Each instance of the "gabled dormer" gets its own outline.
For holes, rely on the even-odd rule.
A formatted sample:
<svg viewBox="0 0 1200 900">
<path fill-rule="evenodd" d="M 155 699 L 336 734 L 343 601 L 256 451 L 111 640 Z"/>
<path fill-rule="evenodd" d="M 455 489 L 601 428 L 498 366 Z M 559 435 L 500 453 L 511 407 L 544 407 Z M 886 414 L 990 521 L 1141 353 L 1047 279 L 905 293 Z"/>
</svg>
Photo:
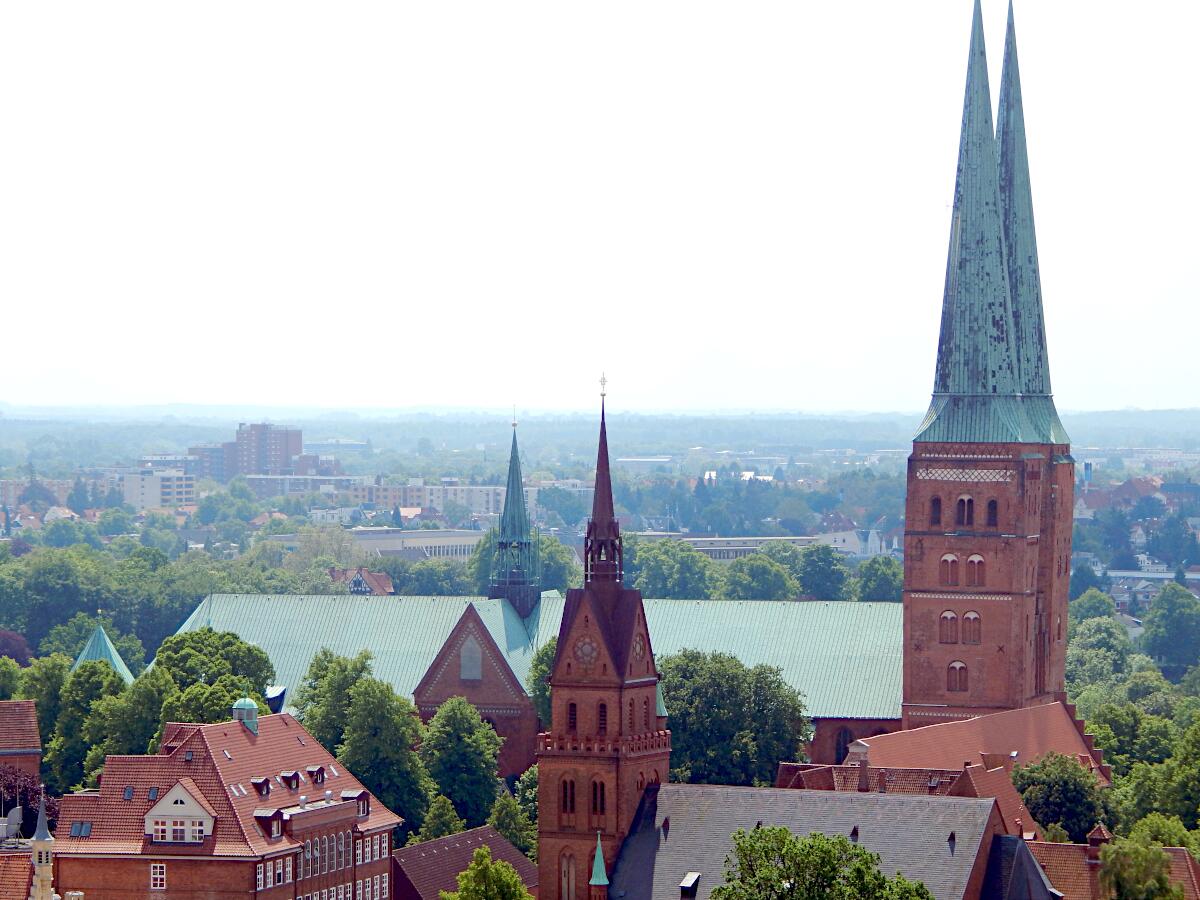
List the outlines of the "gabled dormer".
<svg viewBox="0 0 1200 900">
<path fill-rule="evenodd" d="M 216 819 L 215 811 L 191 779 L 180 779 L 146 813 L 144 817 L 144 834 L 152 843 L 173 844 L 199 844 L 212 835 Z"/>
</svg>

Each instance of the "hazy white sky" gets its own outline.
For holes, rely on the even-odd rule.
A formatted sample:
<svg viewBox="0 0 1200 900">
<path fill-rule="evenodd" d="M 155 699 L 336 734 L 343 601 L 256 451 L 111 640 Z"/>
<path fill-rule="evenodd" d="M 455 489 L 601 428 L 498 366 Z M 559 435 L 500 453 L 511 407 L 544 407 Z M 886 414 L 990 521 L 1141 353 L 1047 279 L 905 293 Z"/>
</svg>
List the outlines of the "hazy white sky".
<svg viewBox="0 0 1200 900">
<path fill-rule="evenodd" d="M 6 369 L 0 399 L 14 404 L 247 403 L 312 406 L 593 408 L 600 370 L 608 370 L 613 406 L 624 409 L 922 410 L 931 389 L 969 33 L 971 0 L 525 2 L 195 3 L 16 2 L 0 5 L 0 272 Z M 1200 314 L 1195 35 L 1200 31 L 1200 3 L 1017 0 L 1016 14 L 1054 386 L 1060 409 L 1198 406 L 1194 361 Z M 983 2 L 995 102 L 1006 18 L 1005 0 Z"/>
</svg>

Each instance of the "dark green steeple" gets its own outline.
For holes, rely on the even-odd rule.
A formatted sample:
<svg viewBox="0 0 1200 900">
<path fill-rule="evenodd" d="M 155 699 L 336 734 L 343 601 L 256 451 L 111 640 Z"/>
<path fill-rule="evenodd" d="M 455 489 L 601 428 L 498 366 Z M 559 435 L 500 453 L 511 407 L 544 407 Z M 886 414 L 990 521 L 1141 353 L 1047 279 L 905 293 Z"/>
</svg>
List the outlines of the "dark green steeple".
<svg viewBox="0 0 1200 900">
<path fill-rule="evenodd" d="M 997 149 L 993 126 L 980 3 L 976 0 L 974 7 L 936 373 L 932 404 L 914 440 L 938 442 L 1021 442 L 1030 431 L 1021 403 L 1015 330 L 1010 297 L 999 196 Z"/>
<path fill-rule="evenodd" d="M 997 122 L 997 141 L 999 161 L 999 190 L 1015 331 L 1019 384 L 1028 418 L 1039 440 L 1059 444 L 1069 443 L 1069 439 L 1060 421 L 1052 399 L 1026 139 L 1012 3 L 1009 7 Z"/>
<path fill-rule="evenodd" d="M 518 447 L 514 422 L 505 498 L 499 525 L 495 555 L 493 559 L 488 596 L 493 598 L 506 597 L 522 617 L 527 617 L 540 598 L 540 558 L 538 541 L 531 531 L 525 500 Z"/>
</svg>

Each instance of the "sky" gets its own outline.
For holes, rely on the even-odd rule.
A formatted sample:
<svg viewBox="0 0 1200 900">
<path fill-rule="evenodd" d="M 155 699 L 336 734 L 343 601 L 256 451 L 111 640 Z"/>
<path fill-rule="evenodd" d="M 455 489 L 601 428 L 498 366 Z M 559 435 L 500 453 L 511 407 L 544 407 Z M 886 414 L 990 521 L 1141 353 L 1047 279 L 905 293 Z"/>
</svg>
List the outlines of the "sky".
<svg viewBox="0 0 1200 900">
<path fill-rule="evenodd" d="M 592 409 L 605 371 L 611 405 L 620 410 L 922 411 L 932 385 L 971 16 L 971 0 L 528 2 L 86 2 L 0 4 L 0 291 L 6 367 L 0 402 L 19 405 L 252 404 L 338 408 Z M 1200 313 L 1195 35 L 1200 29 L 1200 3 L 1017 0 L 1015 9 L 1053 383 L 1060 410 L 1199 407 L 1193 364 Z M 998 97 L 1006 2 L 983 0 L 993 102 Z"/>
</svg>

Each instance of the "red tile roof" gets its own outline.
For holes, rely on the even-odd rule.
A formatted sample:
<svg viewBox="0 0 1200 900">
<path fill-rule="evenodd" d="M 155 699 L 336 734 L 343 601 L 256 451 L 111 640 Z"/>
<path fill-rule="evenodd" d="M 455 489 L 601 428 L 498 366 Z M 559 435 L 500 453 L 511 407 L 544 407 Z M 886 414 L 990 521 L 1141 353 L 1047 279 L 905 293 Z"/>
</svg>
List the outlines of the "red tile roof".
<svg viewBox="0 0 1200 900">
<path fill-rule="evenodd" d="M 20 751 L 35 753 L 41 753 L 41 742 L 37 722 L 35 700 L 6 700 L 0 702 L 0 752 L 13 752 Z"/>
<path fill-rule="evenodd" d="M 1094 749 L 1090 735 L 1085 737 L 1082 722 L 1075 719 L 1073 708 L 1055 702 L 1038 706 L 999 712 L 964 720 L 939 724 L 860 739 L 852 748 L 852 754 L 865 745 L 868 759 L 873 766 L 908 768 L 930 767 L 962 770 L 965 763 L 983 762 L 989 770 L 1003 763 L 1029 764 L 1052 752 L 1075 757 L 1107 784 L 1110 778 L 1110 768 L 1102 763 L 1102 752 Z"/>
<path fill-rule="evenodd" d="M 394 593 L 394 587 L 390 575 L 384 572 L 372 572 L 360 566 L 357 570 L 330 568 L 329 574 L 332 581 L 336 583 L 352 581 L 357 575 L 361 575 L 373 595 L 390 595 Z"/>
<path fill-rule="evenodd" d="M 474 850 L 486 845 L 491 851 L 492 858 L 508 862 L 516 869 L 527 889 L 536 894 L 538 883 L 537 866 L 490 826 L 486 825 L 457 834 L 402 848 L 393 853 L 397 872 L 394 893 L 395 900 L 438 900 L 440 891 L 457 891 L 457 875 L 469 866 Z"/>
<path fill-rule="evenodd" d="M 1039 839 L 1042 835 L 1040 827 L 1023 802 L 1020 794 L 1012 783 L 1010 772 L 1007 767 L 986 768 L 982 765 L 972 765 L 967 767 L 949 791 L 951 796 L 984 797 L 995 797 L 1007 833 L 1019 837 L 1032 836 Z"/>
<path fill-rule="evenodd" d="M 33 873 L 31 852 L 27 849 L 15 851 L 0 851 L 0 900 L 27 900 Z"/>
<path fill-rule="evenodd" d="M 254 809 L 295 807 L 304 794 L 310 807 L 330 795 L 334 803 L 341 802 L 342 792 L 363 792 L 363 786 L 289 714 L 259 717 L 257 734 L 233 720 L 207 725 L 168 723 L 159 755 L 107 757 L 98 791 L 69 795 L 62 799 L 57 823 L 55 851 L 60 854 L 142 854 L 152 845 L 144 833 L 144 815 L 178 782 L 216 817 L 213 834 L 201 844 L 153 844 L 154 855 L 203 856 L 268 856 L 303 846 L 285 831 L 280 838 L 267 839 L 254 817 Z M 369 817 L 355 820 L 355 828 L 366 833 L 396 826 L 403 820 L 372 798 Z M 93 822 L 90 837 L 70 837 L 70 823 L 77 821 Z M 292 769 L 300 771 L 299 787 L 291 790 L 275 776 Z M 270 778 L 271 794 L 261 797 L 250 782 L 257 777 Z M 306 769 L 324 766 L 324 784 L 315 785 Z M 133 799 L 124 800 L 125 787 L 133 787 Z M 159 789 L 155 801 L 147 796 L 151 786 Z"/>
<path fill-rule="evenodd" d="M 1094 849 L 1086 845 L 1030 842 L 1028 846 L 1053 886 L 1064 894 L 1064 900 L 1107 900 L 1101 889 L 1099 878 L 1101 865 L 1098 859 L 1089 859 L 1089 851 Z M 1170 857 L 1170 881 L 1183 888 L 1185 900 L 1200 900 L 1200 866 L 1185 848 L 1164 848 Z"/>
</svg>

